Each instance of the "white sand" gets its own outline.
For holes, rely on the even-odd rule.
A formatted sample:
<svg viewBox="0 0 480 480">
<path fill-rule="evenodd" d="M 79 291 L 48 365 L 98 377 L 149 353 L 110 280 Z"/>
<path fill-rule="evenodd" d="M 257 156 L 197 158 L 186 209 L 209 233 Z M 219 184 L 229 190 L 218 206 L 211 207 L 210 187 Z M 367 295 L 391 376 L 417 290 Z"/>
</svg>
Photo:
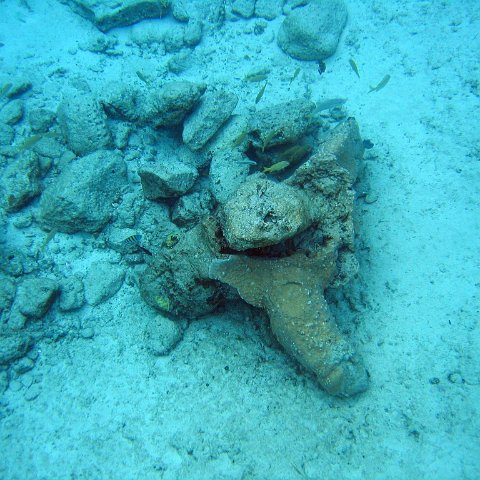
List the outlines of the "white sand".
<svg viewBox="0 0 480 480">
<path fill-rule="evenodd" d="M 21 378 L 42 391 L 34 401 L 25 401 L 26 386 L 16 381 L 3 396 L 0 426 L 0 478 L 5 479 L 392 479 L 433 478 L 439 480 L 480 478 L 480 370 L 479 299 L 480 207 L 480 69 L 480 12 L 477 1 L 382 1 L 348 0 L 349 22 L 336 55 L 327 61 L 327 70 L 320 78 L 314 63 L 295 62 L 280 51 L 273 40 L 280 18 L 270 24 L 263 36 L 252 35 L 252 20 L 230 23 L 195 49 L 198 58 L 184 76 L 224 84 L 240 96 L 239 112 L 252 109 L 259 85 L 242 83 L 243 74 L 264 65 L 271 66 L 270 83 L 262 102 L 265 106 L 312 91 L 312 99 L 346 97 L 348 112 L 357 118 L 363 135 L 376 145 L 365 153 L 366 178 L 378 200 L 372 204 L 359 203 L 362 271 L 352 290 L 362 292 L 351 333 L 372 375 L 371 389 L 361 396 L 347 400 L 332 399 L 279 350 L 269 344 L 246 308 L 191 323 L 181 344 L 166 358 L 157 359 L 144 350 L 139 293 L 127 285 L 110 301 L 85 314 L 97 333 L 92 341 L 67 337 L 55 343 L 42 342 L 36 367 Z M 29 0 L 32 12 L 13 0 L 0 2 L 1 75 L 17 74 L 31 80 L 36 88 L 42 87 L 52 109 L 60 98 L 62 85 L 79 76 L 100 85 L 108 78 L 134 78 L 135 71 L 162 72 L 166 59 L 123 46 L 131 28 L 119 32 L 124 58 L 110 58 L 82 51 L 73 56 L 67 51 L 97 30 L 54 0 Z M 392 79 L 380 92 L 366 93 L 388 73 Z M 288 82 L 298 64 L 303 68 L 300 77 L 289 87 Z M 362 78 L 357 79 L 347 60 L 356 59 Z M 65 315 L 58 322 L 79 321 Z M 439 384 L 428 382 L 437 376 Z"/>
</svg>

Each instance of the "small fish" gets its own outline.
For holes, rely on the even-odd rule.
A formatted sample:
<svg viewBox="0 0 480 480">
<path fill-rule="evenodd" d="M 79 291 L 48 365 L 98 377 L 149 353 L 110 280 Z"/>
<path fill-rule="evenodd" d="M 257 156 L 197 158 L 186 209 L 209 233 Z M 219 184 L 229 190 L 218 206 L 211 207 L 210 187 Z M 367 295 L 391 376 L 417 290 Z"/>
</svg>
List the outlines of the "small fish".
<svg viewBox="0 0 480 480">
<path fill-rule="evenodd" d="M 360 77 L 360 76 L 358 68 L 356 63 L 354 59 L 352 58 L 350 58 L 349 61 L 349 63 L 352 69 L 357 76 L 359 79 Z"/>
<path fill-rule="evenodd" d="M 142 246 L 141 242 L 142 240 L 142 236 L 138 234 L 135 234 L 128 237 L 124 240 L 127 243 L 136 247 L 148 255 L 151 256 L 153 255 L 149 250 Z"/>
<path fill-rule="evenodd" d="M 260 73 L 258 74 L 247 75 L 244 79 L 244 81 L 251 82 L 260 82 L 265 80 L 269 77 L 266 74 Z"/>
<path fill-rule="evenodd" d="M 59 134 L 55 132 L 49 132 L 45 133 L 38 133 L 26 138 L 23 142 L 18 145 L 17 149 L 17 153 L 23 152 L 24 150 L 32 148 L 34 145 L 44 138 L 56 138 L 60 135 Z"/>
<path fill-rule="evenodd" d="M 290 164 L 288 161 L 280 161 L 268 167 L 264 167 L 262 171 L 264 173 L 276 173 L 282 171 L 287 168 Z"/>
<path fill-rule="evenodd" d="M 241 145 L 246 137 L 248 132 L 246 130 L 242 132 L 233 140 L 232 145 L 233 147 L 237 147 Z"/>
<path fill-rule="evenodd" d="M 290 81 L 290 84 L 296 79 L 301 71 L 301 68 L 299 67 L 298 66 L 295 70 L 293 75 Z"/>
<path fill-rule="evenodd" d="M 262 153 L 264 152 L 266 148 L 270 145 L 271 140 L 274 138 L 277 133 L 277 131 L 273 130 L 267 134 L 264 138 L 262 144 Z"/>
<path fill-rule="evenodd" d="M 368 93 L 370 93 L 374 91 L 377 92 L 386 86 L 390 79 L 391 78 L 389 74 L 388 74 L 384 76 L 384 77 L 377 86 L 373 87 L 374 86 L 370 86 L 370 89 Z"/>
<path fill-rule="evenodd" d="M 255 104 L 258 104 L 260 100 L 261 100 L 263 96 L 268 82 L 266 81 L 265 83 L 258 93 L 255 100 Z"/>
<path fill-rule="evenodd" d="M 321 76 L 326 70 L 326 66 L 325 62 L 321 61 L 319 61 L 318 64 L 318 71 Z"/>
<path fill-rule="evenodd" d="M 148 85 L 150 83 L 147 77 L 140 71 L 137 71 L 135 72 L 139 79 L 144 82 L 144 83 Z"/>
<path fill-rule="evenodd" d="M 0 88 L 0 97 L 4 97 L 2 96 L 7 95 L 8 91 L 12 88 L 12 83 L 8 83 L 4 85 Z"/>
<path fill-rule="evenodd" d="M 302 160 L 305 156 L 311 152 L 312 148 L 307 145 L 293 145 L 282 152 L 279 156 L 280 159 L 287 161 L 291 164 L 296 163 Z"/>
<path fill-rule="evenodd" d="M 263 68 L 255 71 L 252 71 L 249 73 L 244 77 L 244 81 L 249 82 L 257 82 L 261 81 L 266 80 L 269 73 L 270 73 L 270 69 L 268 68 Z"/>
<path fill-rule="evenodd" d="M 342 98 L 334 98 L 330 99 L 324 100 L 316 104 L 315 112 L 319 112 L 343 105 L 347 100 L 348 99 Z"/>
</svg>

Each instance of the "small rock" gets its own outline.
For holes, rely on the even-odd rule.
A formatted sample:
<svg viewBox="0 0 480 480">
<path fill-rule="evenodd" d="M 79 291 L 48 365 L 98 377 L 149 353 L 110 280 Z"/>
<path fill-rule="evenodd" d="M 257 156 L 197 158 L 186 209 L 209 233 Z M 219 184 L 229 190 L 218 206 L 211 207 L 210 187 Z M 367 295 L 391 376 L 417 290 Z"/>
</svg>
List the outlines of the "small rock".
<svg viewBox="0 0 480 480">
<path fill-rule="evenodd" d="M 218 202 L 222 204 L 226 202 L 246 179 L 248 175 L 251 166 L 248 162 L 248 158 L 242 153 L 237 150 L 230 150 L 220 150 L 215 152 L 211 161 L 209 174 L 212 192 Z"/>
<path fill-rule="evenodd" d="M 255 0 L 234 0 L 232 4 L 232 12 L 244 18 L 249 18 L 253 16 L 255 9 Z"/>
<path fill-rule="evenodd" d="M 155 128 L 180 125 L 188 114 L 195 106 L 198 102 L 206 89 L 206 85 L 185 81 L 168 82 L 161 86 L 155 91 L 150 93 L 146 100 L 145 112 L 142 119 L 144 123 L 152 124 Z"/>
<path fill-rule="evenodd" d="M 13 127 L 3 122 L 0 122 L 0 145 L 5 145 L 10 146 L 12 143 L 15 135 L 15 131 Z"/>
<path fill-rule="evenodd" d="M 231 115 L 238 102 L 238 98 L 235 94 L 220 90 L 205 95 L 199 106 L 186 120 L 184 124 L 183 135 L 183 140 L 189 148 L 195 151 L 201 149 L 215 134 Z"/>
<path fill-rule="evenodd" d="M 7 365 L 11 363 L 11 362 L 24 356 L 33 345 L 33 341 L 31 337 L 24 335 L 15 334 L 11 334 L 6 336 L 4 335 L 0 337 L 0 365 Z"/>
<path fill-rule="evenodd" d="M 156 315 L 148 321 L 145 331 L 145 340 L 147 349 L 154 355 L 159 356 L 167 355 L 181 339 L 182 335 L 182 329 L 178 324 L 170 320 L 159 315 Z"/>
<path fill-rule="evenodd" d="M 144 194 L 147 199 L 154 200 L 162 199 L 179 196 L 187 192 L 193 186 L 199 174 L 195 168 L 179 162 L 166 164 L 164 163 L 152 168 L 144 168 L 138 171 L 140 176 Z"/>
<path fill-rule="evenodd" d="M 27 317 L 36 319 L 41 318 L 46 314 L 55 299 L 58 292 L 58 283 L 54 280 L 47 278 L 32 277 L 24 280 L 19 286 L 15 300 L 15 306 L 21 313 Z"/>
<path fill-rule="evenodd" d="M 54 112 L 44 108 L 40 108 L 32 110 L 29 114 L 28 118 L 31 130 L 36 133 L 46 133 L 53 124 L 55 120 L 55 114 Z"/>
<path fill-rule="evenodd" d="M 84 288 L 82 280 L 79 276 L 73 275 L 73 276 L 66 278 L 61 281 L 61 293 L 59 303 L 59 307 L 61 311 L 66 312 L 76 310 L 80 308 L 84 305 L 85 301 Z"/>
<path fill-rule="evenodd" d="M 85 292 L 85 296 L 88 304 L 93 305 L 97 305 L 111 298 L 122 286 L 125 276 L 125 272 L 122 267 L 105 262 L 97 262 L 90 268 L 84 280 Z"/>
<path fill-rule="evenodd" d="M 268 20 L 272 20 L 278 17 L 282 12 L 282 2 L 273 2 L 270 0 L 256 0 L 255 5 L 255 16 L 267 19 Z"/>
<path fill-rule="evenodd" d="M 91 327 L 84 327 L 86 328 L 82 328 L 79 333 L 81 338 L 86 339 L 91 339 L 94 337 L 95 333 L 93 328 Z"/>
<path fill-rule="evenodd" d="M 312 0 L 308 5 L 294 10 L 289 14 L 280 27 L 277 40 L 280 48 L 291 57 L 301 60 L 315 60 L 320 61 L 326 59 L 334 53 L 337 47 L 340 36 L 347 20 L 347 11 L 343 0 Z"/>
<path fill-rule="evenodd" d="M 2 201 L 5 209 L 9 212 L 17 212 L 31 202 L 32 199 L 39 195 L 40 191 L 40 171 L 38 157 L 34 152 L 25 152 L 10 163 L 5 170 L 3 175 L 1 184 L 2 190 Z"/>
<path fill-rule="evenodd" d="M 9 385 L 8 373 L 7 370 L 0 370 L 0 395 L 2 395 L 7 389 Z"/>
<path fill-rule="evenodd" d="M 29 358 L 25 357 L 19 360 L 15 363 L 13 367 L 14 371 L 18 374 L 23 374 L 30 370 L 35 366 L 35 362 Z"/>
<path fill-rule="evenodd" d="M 39 384 L 38 383 L 34 383 L 27 389 L 24 395 L 25 400 L 29 401 L 33 401 L 34 400 L 39 396 L 41 392 L 41 388 Z"/>
<path fill-rule="evenodd" d="M 283 183 L 275 182 L 257 174 L 249 177 L 228 200 L 223 207 L 220 219 L 224 236 L 229 246 L 234 249 L 240 251 L 277 244 L 291 237 L 308 226 L 310 219 L 307 201 L 299 191 Z"/>
<path fill-rule="evenodd" d="M 0 123 L 4 123 L 10 125 L 15 125 L 22 120 L 24 112 L 23 102 L 20 99 L 14 100 L 8 102 L 0 111 Z"/>
<path fill-rule="evenodd" d="M 167 11 L 169 2 L 158 0 L 131 0 L 127 1 L 107 0 L 100 2 L 96 0 L 60 0 L 70 6 L 74 12 L 82 16 L 93 23 L 97 28 L 103 32 L 108 31 L 113 28 L 132 25 L 144 19 L 161 18 Z"/>
</svg>

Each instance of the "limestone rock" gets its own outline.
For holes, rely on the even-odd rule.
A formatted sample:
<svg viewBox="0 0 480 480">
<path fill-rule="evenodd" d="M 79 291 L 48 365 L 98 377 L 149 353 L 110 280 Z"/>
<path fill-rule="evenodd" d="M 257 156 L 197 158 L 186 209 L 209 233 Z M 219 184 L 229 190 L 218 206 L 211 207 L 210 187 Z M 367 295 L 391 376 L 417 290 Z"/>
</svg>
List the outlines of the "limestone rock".
<svg viewBox="0 0 480 480">
<path fill-rule="evenodd" d="M 4 123 L 10 125 L 14 125 L 18 123 L 23 118 L 24 110 L 23 102 L 19 99 L 15 99 L 10 101 L 4 106 L 0 109 L 0 123 Z"/>
<path fill-rule="evenodd" d="M 255 0 L 234 0 L 232 4 L 232 12 L 244 18 L 249 18 L 253 16 L 255 9 Z"/>
<path fill-rule="evenodd" d="M 66 312 L 76 310 L 80 308 L 84 305 L 85 301 L 84 287 L 81 278 L 78 276 L 73 275 L 73 276 L 66 278 L 61 281 L 61 293 L 59 301 L 59 307 L 61 311 Z"/>
<path fill-rule="evenodd" d="M 122 267 L 105 262 L 98 262 L 91 266 L 84 280 L 85 292 L 85 296 L 89 305 L 97 305 L 111 298 L 122 286 L 125 276 L 125 272 Z"/>
<path fill-rule="evenodd" d="M 7 365 L 13 361 L 22 357 L 29 351 L 33 344 L 33 341 L 31 337 L 23 334 L 0 332 L 0 365 Z"/>
<path fill-rule="evenodd" d="M 282 12 L 282 2 L 273 2 L 270 0 L 256 0 L 255 5 L 255 16 L 267 19 L 268 20 L 272 20 L 279 16 Z"/>
<path fill-rule="evenodd" d="M 144 123 L 152 124 L 155 128 L 166 126 L 173 126 L 180 125 L 188 114 L 196 105 L 206 89 L 206 85 L 185 81 L 168 82 L 150 93 L 146 101 L 147 103 L 143 119 Z"/>
<path fill-rule="evenodd" d="M 60 0 L 64 3 L 68 4 L 75 12 L 94 23 L 101 31 L 105 32 L 113 28 L 118 27 L 131 25 L 144 19 L 159 18 L 163 16 L 167 11 L 169 2 L 165 0 L 103 0 L 100 2 L 96 0 Z"/>
<path fill-rule="evenodd" d="M 33 318 L 37 319 L 41 318 L 46 314 L 56 297 L 59 289 L 57 281 L 47 278 L 33 277 L 27 278 L 19 285 L 15 301 L 14 308 L 16 308 L 24 315 L 29 318 Z"/>
<path fill-rule="evenodd" d="M 28 204 L 34 198 L 40 193 L 40 171 L 38 157 L 34 152 L 24 152 L 9 164 L 3 173 L 0 181 L 1 201 L 5 209 L 9 212 L 17 212 Z"/>
<path fill-rule="evenodd" d="M 195 168 L 178 162 L 172 163 L 164 163 L 151 167 L 145 167 L 139 170 L 143 191 L 146 198 L 151 200 L 155 200 L 179 196 L 187 192 L 193 185 L 198 176 L 198 172 Z"/>
<path fill-rule="evenodd" d="M 222 226 L 222 230 L 229 247 L 240 251 L 277 244 L 293 236 L 308 226 L 310 219 L 305 197 L 300 192 L 282 183 L 278 183 L 263 176 L 252 175 L 232 196 L 224 205 L 220 219 Z"/>
<path fill-rule="evenodd" d="M 255 148 L 263 149 L 283 144 L 292 143 L 306 134 L 311 126 L 312 122 L 311 115 L 315 108 L 315 103 L 302 99 L 281 103 L 271 107 L 267 107 L 256 112 L 252 117 L 250 121 L 250 137 Z"/>
<path fill-rule="evenodd" d="M 15 131 L 13 127 L 3 122 L 0 122 L 0 145 L 10 146 L 15 136 Z"/>
<path fill-rule="evenodd" d="M 191 225 L 198 221 L 203 216 L 209 213 L 214 204 L 211 193 L 207 190 L 203 190 L 198 192 L 194 192 L 181 196 L 172 210 L 171 217 L 174 223 L 179 226 L 184 226 Z"/>
<path fill-rule="evenodd" d="M 214 152 L 210 166 L 209 176 L 212 193 L 217 201 L 222 204 L 226 202 L 247 178 L 250 168 L 249 160 L 245 155 L 237 150 L 218 150 Z"/>
<path fill-rule="evenodd" d="M 183 141 L 194 151 L 201 149 L 215 134 L 230 116 L 236 106 L 239 98 L 234 94 L 225 91 L 219 90 L 207 94 L 203 97 L 198 107 L 186 120 L 184 124 L 183 135 Z"/>
<path fill-rule="evenodd" d="M 122 188 L 126 183 L 126 166 L 120 154 L 112 151 L 100 151 L 74 160 L 65 166 L 58 178 L 45 189 L 40 200 L 38 219 L 40 223 L 48 228 L 68 233 L 83 231 L 92 233 L 101 230 L 109 221 L 112 210 L 112 203 L 119 195 Z"/>
<path fill-rule="evenodd" d="M 333 54 L 337 47 L 340 36 L 347 20 L 347 11 L 343 0 L 312 0 L 308 5 L 293 10 L 283 22 L 279 30 L 277 41 L 280 48 L 292 57 L 302 60 L 324 60 Z"/>
<path fill-rule="evenodd" d="M 182 337 L 182 329 L 179 323 L 175 322 L 156 313 L 149 316 L 145 331 L 145 341 L 146 347 L 153 355 L 158 356 L 168 355 L 181 339 Z"/>
<path fill-rule="evenodd" d="M 85 155 L 101 149 L 110 147 L 112 143 L 111 134 L 107 124 L 106 116 L 97 100 L 91 95 L 85 92 L 75 94 L 71 94 L 62 101 L 58 109 L 58 120 L 62 131 L 69 147 L 73 151 L 78 155 Z"/>
</svg>

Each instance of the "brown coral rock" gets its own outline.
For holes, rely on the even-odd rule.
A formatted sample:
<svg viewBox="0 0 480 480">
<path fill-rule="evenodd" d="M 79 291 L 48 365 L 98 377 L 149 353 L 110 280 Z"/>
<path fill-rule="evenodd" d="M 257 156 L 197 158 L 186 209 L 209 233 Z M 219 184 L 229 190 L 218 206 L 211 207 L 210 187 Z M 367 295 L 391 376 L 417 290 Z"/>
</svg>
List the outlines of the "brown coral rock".
<svg viewBox="0 0 480 480">
<path fill-rule="evenodd" d="M 275 259 L 241 256 L 230 256 L 221 260 L 214 261 L 210 269 L 210 276 L 235 287 L 243 299 L 254 306 L 265 309 L 269 316 L 272 330 L 283 347 L 305 367 L 315 373 L 322 388 L 332 395 L 347 397 L 363 391 L 368 387 L 368 375 L 361 360 L 340 333 L 329 311 L 323 292 L 334 273 L 336 256 L 332 249 L 326 247 L 315 257 L 309 258 L 302 254 L 296 254 L 287 258 Z"/>
</svg>

